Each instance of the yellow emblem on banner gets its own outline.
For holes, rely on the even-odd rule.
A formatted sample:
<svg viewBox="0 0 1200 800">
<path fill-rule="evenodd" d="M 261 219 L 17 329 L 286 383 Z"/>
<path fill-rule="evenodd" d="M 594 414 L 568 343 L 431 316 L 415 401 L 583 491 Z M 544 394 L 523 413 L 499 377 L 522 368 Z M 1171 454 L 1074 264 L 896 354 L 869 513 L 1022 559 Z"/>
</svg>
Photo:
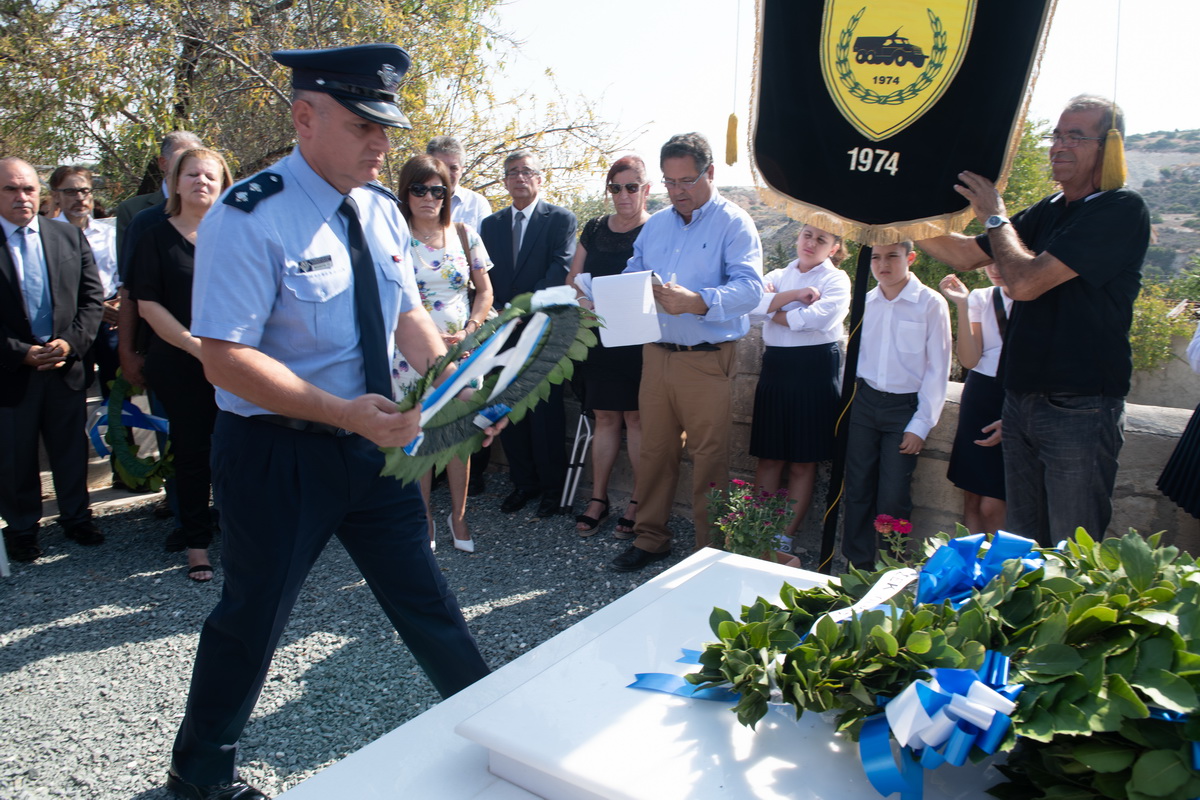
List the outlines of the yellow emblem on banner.
<svg viewBox="0 0 1200 800">
<path fill-rule="evenodd" d="M 879 142 L 905 129 L 936 103 L 958 71 L 966 51 L 975 17 L 976 0 L 880 0 L 863 4 L 865 0 L 826 0 L 821 41 L 821 65 L 826 86 L 843 116 L 868 139 Z"/>
</svg>

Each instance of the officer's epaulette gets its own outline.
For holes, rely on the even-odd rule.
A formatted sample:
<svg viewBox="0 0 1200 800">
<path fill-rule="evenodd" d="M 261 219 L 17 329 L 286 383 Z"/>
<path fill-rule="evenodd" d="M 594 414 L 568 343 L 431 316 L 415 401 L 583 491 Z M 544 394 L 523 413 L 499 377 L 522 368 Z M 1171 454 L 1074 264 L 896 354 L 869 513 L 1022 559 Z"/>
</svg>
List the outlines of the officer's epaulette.
<svg viewBox="0 0 1200 800">
<path fill-rule="evenodd" d="M 376 191 L 390 199 L 393 203 L 398 203 L 399 201 L 396 195 L 389 189 L 378 181 L 372 181 L 365 184 L 365 187 Z"/>
<path fill-rule="evenodd" d="M 248 213 L 252 212 L 259 201 L 281 191 L 285 187 L 281 176 L 272 172 L 261 172 L 241 183 L 234 185 L 224 198 L 224 203 Z"/>
</svg>

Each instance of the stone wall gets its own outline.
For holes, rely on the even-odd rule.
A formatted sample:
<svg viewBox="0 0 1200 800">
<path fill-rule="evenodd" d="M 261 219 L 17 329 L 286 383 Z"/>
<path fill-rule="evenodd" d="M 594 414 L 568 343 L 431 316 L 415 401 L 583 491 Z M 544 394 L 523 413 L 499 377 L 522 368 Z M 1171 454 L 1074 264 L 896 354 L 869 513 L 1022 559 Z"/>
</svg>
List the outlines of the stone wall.
<svg viewBox="0 0 1200 800">
<path fill-rule="evenodd" d="M 1190 408 L 1128 404 L 1125 437 L 1114 496 L 1114 518 L 1108 533 L 1118 534 L 1132 528 L 1144 534 L 1166 530 L 1168 539 L 1194 554 L 1200 554 L 1200 521 L 1185 513 L 1157 490 L 1156 481 L 1192 413 Z M 956 427 L 962 384 L 951 382 L 943 415 L 921 453 L 913 483 L 914 511 L 912 520 L 916 534 L 925 535 L 952 530 L 961 517 L 961 493 L 944 478 Z M 752 481 L 756 462 L 748 453 L 752 407 L 763 345 L 756 326 L 738 345 L 739 373 L 734 384 L 735 406 L 731 476 Z M 819 552 L 829 473 L 828 463 L 820 469 L 812 508 L 799 534 L 797 545 L 813 553 Z M 621 455 L 609 486 L 613 509 L 622 509 L 630 489 L 632 479 L 626 456 Z M 1157 394 L 1175 397 L 1190 393 L 1190 401 L 1200 400 L 1200 383 L 1190 392 L 1185 376 L 1161 377 Z M 690 465 L 685 455 L 674 505 L 678 514 L 690 516 Z M 581 480 L 575 510 L 580 511 L 590 485 L 590 462 Z M 579 408 L 572 400 L 568 409 L 568 436 L 573 435 Z"/>
</svg>

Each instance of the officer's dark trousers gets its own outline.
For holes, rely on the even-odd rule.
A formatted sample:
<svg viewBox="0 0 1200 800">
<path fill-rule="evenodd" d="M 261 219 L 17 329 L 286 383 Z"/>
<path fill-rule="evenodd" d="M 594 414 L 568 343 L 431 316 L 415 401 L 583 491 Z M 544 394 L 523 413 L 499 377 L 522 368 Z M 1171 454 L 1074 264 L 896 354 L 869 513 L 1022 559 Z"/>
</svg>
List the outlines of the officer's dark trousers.
<svg viewBox="0 0 1200 800">
<path fill-rule="evenodd" d="M 273 654 L 305 578 L 332 534 L 336 533 L 400 635 L 439 692 L 447 697 L 484 676 L 488 671 L 429 548 L 424 506 L 417 485 L 403 486 L 391 477 L 379 477 L 384 458 L 375 445 L 361 437 L 299 432 L 220 411 L 213 436 L 214 497 L 222 513 L 224 586 L 221 600 L 203 625 L 185 715 L 173 748 L 174 767 L 185 780 L 205 785 L 234 779 L 236 743 L 257 701 Z M 379 664 L 386 677 L 389 664 Z"/>
</svg>

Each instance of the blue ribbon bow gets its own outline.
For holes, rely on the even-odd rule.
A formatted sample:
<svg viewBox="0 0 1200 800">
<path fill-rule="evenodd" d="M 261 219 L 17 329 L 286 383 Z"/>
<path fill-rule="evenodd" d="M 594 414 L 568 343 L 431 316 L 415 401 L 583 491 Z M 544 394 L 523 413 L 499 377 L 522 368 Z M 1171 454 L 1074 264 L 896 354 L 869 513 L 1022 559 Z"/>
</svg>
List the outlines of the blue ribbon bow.
<svg viewBox="0 0 1200 800">
<path fill-rule="evenodd" d="M 992 538 L 989 547 L 983 548 L 988 536 L 982 533 L 954 539 L 938 548 L 922 568 L 918 580 L 917 603 L 941 603 L 948 599 L 957 606 L 968 598 L 974 589 L 982 589 L 1003 570 L 1004 562 L 1013 559 L 1020 559 L 1026 572 L 1042 568 L 1045 559 L 1032 553 L 1037 543 L 1030 539 L 999 530 Z"/>
<path fill-rule="evenodd" d="M 859 740 L 860 757 L 869 781 L 883 797 L 899 791 L 903 800 L 920 800 L 923 792 L 922 768 L 933 769 L 947 762 L 955 766 L 964 764 L 972 748 L 976 746 L 989 755 L 994 753 L 1012 726 L 1010 715 L 1023 685 L 1008 685 L 1009 658 L 997 652 L 988 650 L 983 666 L 977 671 L 957 669 L 932 669 L 930 681 L 915 681 L 896 697 L 886 702 L 885 711 L 864 721 Z M 893 756 L 890 740 L 894 735 L 901 747 L 899 764 Z"/>
<path fill-rule="evenodd" d="M 127 428 L 139 428 L 164 433 L 169 433 L 169 421 L 162 417 L 147 414 L 132 402 L 125 400 L 122 407 L 121 420 Z M 102 457 L 109 456 L 110 449 L 105 445 L 99 428 L 108 424 L 108 413 L 104 412 L 99 415 L 91 426 L 88 432 L 89 437 L 97 454 Z"/>
</svg>

